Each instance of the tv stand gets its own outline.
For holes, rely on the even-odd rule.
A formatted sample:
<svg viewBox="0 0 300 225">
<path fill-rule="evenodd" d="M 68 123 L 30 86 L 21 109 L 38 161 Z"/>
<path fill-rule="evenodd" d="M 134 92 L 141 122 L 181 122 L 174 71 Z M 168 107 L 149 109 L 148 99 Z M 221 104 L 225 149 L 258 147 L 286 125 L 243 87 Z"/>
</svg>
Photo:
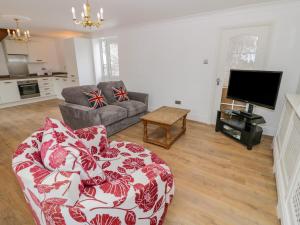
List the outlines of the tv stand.
<svg viewBox="0 0 300 225">
<path fill-rule="evenodd" d="M 226 114 L 231 117 L 228 119 L 221 118 L 221 111 L 218 111 L 217 115 L 216 126 L 215 128 L 216 132 L 221 132 L 227 136 L 247 146 L 247 150 L 251 150 L 253 146 L 259 144 L 261 141 L 263 130 L 258 124 L 262 124 L 266 122 L 263 117 L 252 113 L 250 114 L 239 111 L 229 110 L 222 112 Z"/>
</svg>

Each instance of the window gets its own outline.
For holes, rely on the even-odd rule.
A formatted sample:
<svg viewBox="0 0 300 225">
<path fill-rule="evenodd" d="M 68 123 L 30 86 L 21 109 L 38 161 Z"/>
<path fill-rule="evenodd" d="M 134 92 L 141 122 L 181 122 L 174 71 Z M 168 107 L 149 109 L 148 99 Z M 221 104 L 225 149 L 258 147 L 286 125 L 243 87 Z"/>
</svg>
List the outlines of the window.
<svg viewBox="0 0 300 225">
<path fill-rule="evenodd" d="M 118 50 L 118 46 L 117 39 L 115 38 L 111 38 L 109 39 L 102 39 L 100 48 L 101 50 L 101 55 L 102 71 L 102 75 L 104 80 L 118 80 L 119 78 L 119 63 Z"/>
</svg>

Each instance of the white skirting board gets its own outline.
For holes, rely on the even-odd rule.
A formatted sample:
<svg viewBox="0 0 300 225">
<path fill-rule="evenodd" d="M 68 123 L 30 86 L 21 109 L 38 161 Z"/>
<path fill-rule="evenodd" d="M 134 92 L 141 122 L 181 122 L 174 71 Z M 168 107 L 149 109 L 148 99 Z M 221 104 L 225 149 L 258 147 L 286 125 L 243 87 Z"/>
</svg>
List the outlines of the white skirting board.
<svg viewBox="0 0 300 225">
<path fill-rule="evenodd" d="M 53 95 L 53 96 L 42 97 L 38 97 L 27 99 L 23 99 L 17 102 L 8 103 L 4 104 L 0 104 L 0 109 L 11 107 L 15 106 L 28 104 L 38 102 L 54 99 L 57 99 L 57 96 Z"/>
</svg>

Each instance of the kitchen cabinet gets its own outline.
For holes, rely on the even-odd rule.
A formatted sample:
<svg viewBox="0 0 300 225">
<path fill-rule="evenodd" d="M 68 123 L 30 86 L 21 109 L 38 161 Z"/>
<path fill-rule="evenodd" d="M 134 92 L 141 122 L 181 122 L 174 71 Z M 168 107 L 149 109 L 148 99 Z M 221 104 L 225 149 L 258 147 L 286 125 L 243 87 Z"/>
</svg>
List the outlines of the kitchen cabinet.
<svg viewBox="0 0 300 225">
<path fill-rule="evenodd" d="M 43 43 L 39 40 L 33 40 L 29 42 L 28 43 L 28 52 L 29 62 L 32 63 L 42 63 L 47 61 L 47 52 L 45 51 L 45 47 Z"/>
<path fill-rule="evenodd" d="M 1 81 L 0 84 L 0 100 L 1 104 L 9 103 L 14 102 L 16 102 L 20 100 L 20 94 L 18 88 L 17 81 L 12 81 L 8 80 L 10 81 Z"/>
<path fill-rule="evenodd" d="M 41 97 L 45 97 L 54 96 L 56 94 L 55 91 L 54 87 L 53 78 L 49 78 L 49 77 L 47 78 L 42 78 L 38 79 L 39 88 L 41 96 Z"/>
<path fill-rule="evenodd" d="M 7 54 L 15 54 L 28 55 L 28 47 L 26 42 L 20 42 L 12 40 L 7 40 L 7 38 L 4 42 L 5 50 Z"/>
<path fill-rule="evenodd" d="M 7 65 L 6 58 L 3 47 L 2 43 L 0 41 L 0 75 L 7 75 L 9 74 Z"/>
<path fill-rule="evenodd" d="M 76 81 L 76 84 L 77 84 L 76 80 L 68 78 L 67 78 L 58 77 L 54 78 L 54 91 L 57 97 L 57 98 L 62 99 L 63 99 L 62 95 L 61 94 L 63 89 L 69 87 L 73 86 L 77 86 L 79 85 L 73 85 Z"/>
</svg>

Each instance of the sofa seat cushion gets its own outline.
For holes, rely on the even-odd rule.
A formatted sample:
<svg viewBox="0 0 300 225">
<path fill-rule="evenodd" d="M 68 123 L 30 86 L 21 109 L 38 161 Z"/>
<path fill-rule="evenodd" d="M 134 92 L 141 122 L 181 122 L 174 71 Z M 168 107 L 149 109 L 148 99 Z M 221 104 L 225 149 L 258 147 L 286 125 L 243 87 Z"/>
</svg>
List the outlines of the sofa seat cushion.
<svg viewBox="0 0 300 225">
<path fill-rule="evenodd" d="M 114 105 L 116 105 L 126 109 L 128 113 L 128 117 L 132 117 L 138 114 L 145 112 L 147 110 L 147 106 L 143 103 L 138 101 L 133 100 L 129 100 L 127 101 L 119 102 L 115 102 Z"/>
<path fill-rule="evenodd" d="M 126 118 L 127 118 L 127 111 L 126 109 L 116 105 L 108 105 L 104 107 L 102 107 L 99 109 L 98 110 L 100 115 L 101 121 L 104 126 L 107 126 L 114 123 Z"/>
<path fill-rule="evenodd" d="M 86 185 L 98 185 L 105 181 L 106 178 L 101 168 L 91 154 L 87 148 L 71 129 L 61 122 L 57 120 L 47 118 L 45 123 L 44 130 L 40 152 L 41 152 L 41 158 L 46 168 L 51 171 L 60 170 L 58 171 L 76 172 L 80 172 L 81 182 Z"/>
</svg>

